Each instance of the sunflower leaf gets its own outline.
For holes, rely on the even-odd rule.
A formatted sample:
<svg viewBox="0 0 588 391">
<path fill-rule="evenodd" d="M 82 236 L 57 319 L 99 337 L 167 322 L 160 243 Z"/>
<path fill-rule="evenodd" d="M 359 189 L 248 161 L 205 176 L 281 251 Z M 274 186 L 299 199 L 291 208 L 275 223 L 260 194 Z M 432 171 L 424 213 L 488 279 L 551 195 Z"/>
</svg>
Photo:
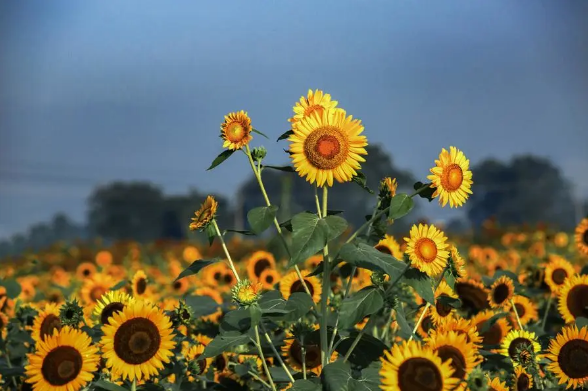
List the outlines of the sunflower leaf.
<svg viewBox="0 0 588 391">
<path fill-rule="evenodd" d="M 251 319 L 251 326 L 253 327 L 258 325 L 261 319 L 262 314 L 262 310 L 258 304 L 254 304 L 248 307 L 249 310 Z"/>
<path fill-rule="evenodd" d="M 215 338 L 205 347 L 204 352 L 196 359 L 199 361 L 207 358 L 214 357 L 233 348 L 237 346 L 246 344 L 249 340 L 249 336 L 236 331 L 232 331 L 222 334 L 220 334 Z"/>
<path fill-rule="evenodd" d="M 434 188 L 430 187 L 430 183 L 425 184 L 419 181 L 420 182 L 416 182 L 413 186 L 414 190 L 418 192 L 419 197 L 427 199 L 428 199 L 430 203 L 434 198 L 433 195 L 436 189 L 437 188 Z"/>
<path fill-rule="evenodd" d="M 236 150 L 225 150 L 216 157 L 213 161 L 211 165 L 207 170 L 207 171 L 211 170 L 219 165 L 229 158 Z"/>
<path fill-rule="evenodd" d="M 16 280 L 12 279 L 6 279 L 4 280 L 0 280 L 0 286 L 3 286 L 6 290 L 6 296 L 10 299 L 14 299 L 19 296 L 22 290 L 21 286 Z"/>
<path fill-rule="evenodd" d="M 407 268 L 406 264 L 392 257 L 391 255 L 383 253 L 364 243 L 355 244 L 349 243 L 342 246 L 339 252 L 339 258 L 352 265 L 374 271 L 382 271 L 390 276 L 391 281 L 399 277 L 405 272 Z"/>
<path fill-rule="evenodd" d="M 226 229 L 223 232 L 223 236 L 227 233 L 235 233 L 247 236 L 254 236 L 255 234 L 254 232 L 246 230 L 245 230 Z"/>
<path fill-rule="evenodd" d="M 353 364 L 363 367 L 367 367 L 371 362 L 378 361 L 383 356 L 383 352 L 388 348 L 382 341 L 368 334 L 363 334 L 348 360 Z M 350 337 L 344 339 L 337 345 L 336 350 L 340 355 L 345 355 L 352 345 L 359 332 L 357 331 L 352 331 L 349 336 Z"/>
<path fill-rule="evenodd" d="M 395 220 L 400 218 L 408 214 L 414 207 L 414 203 L 413 199 L 406 194 L 398 194 L 391 198 L 388 217 Z"/>
<path fill-rule="evenodd" d="M 212 259 L 201 259 L 195 261 L 183 271 L 179 275 L 174 281 L 175 282 L 185 277 L 196 274 L 201 270 L 208 266 L 218 262 L 221 260 L 218 258 L 214 258 Z"/>
<path fill-rule="evenodd" d="M 334 240 L 346 231 L 348 225 L 347 221 L 343 218 L 338 216 L 330 215 L 332 216 L 326 216 L 324 219 L 327 225 L 328 229 L 328 241 Z"/>
<path fill-rule="evenodd" d="M 254 128 L 252 128 L 252 132 L 260 135 L 266 138 L 267 139 L 269 139 L 269 137 L 260 131 Z"/>
<path fill-rule="evenodd" d="M 309 312 L 313 304 L 312 298 L 305 292 L 294 292 L 289 298 L 284 308 L 287 312 L 281 320 L 288 322 L 292 322 L 298 320 Z"/>
<path fill-rule="evenodd" d="M 412 334 L 412 328 L 406 319 L 406 316 L 404 312 L 404 309 L 400 303 L 395 310 L 395 318 L 399 326 L 399 336 L 405 339 L 409 339 Z"/>
<path fill-rule="evenodd" d="M 209 244 L 209 246 L 213 244 L 214 240 L 216 237 L 216 232 L 213 224 L 208 224 L 206 228 L 205 227 L 205 232 L 207 236 Z"/>
<path fill-rule="evenodd" d="M 190 295 L 185 298 L 186 304 L 192 308 L 194 318 L 198 318 L 215 313 L 221 306 L 213 299 L 209 296 L 203 295 Z"/>
<path fill-rule="evenodd" d="M 286 139 L 292 135 L 294 134 L 293 130 L 288 130 L 278 137 L 277 141 L 280 141 Z"/>
<path fill-rule="evenodd" d="M 325 384 L 325 390 L 330 391 L 349 390 L 349 384 L 353 379 L 351 375 L 351 368 L 350 363 L 344 362 L 340 360 L 329 364 L 325 366 L 322 372 L 322 376 L 324 380 Z"/>
<path fill-rule="evenodd" d="M 227 312 L 224 316 L 220 323 L 219 327 L 221 334 L 236 332 L 244 333 L 251 329 L 253 325 L 252 314 L 249 308 L 240 308 L 235 310 Z"/>
<path fill-rule="evenodd" d="M 294 382 L 291 391 L 322 391 L 323 389 L 321 385 L 310 380 L 304 379 L 299 379 Z"/>
<path fill-rule="evenodd" d="M 363 289 L 342 301 L 339 311 L 339 324 L 342 329 L 346 329 L 352 327 L 359 322 L 365 317 L 373 314 L 380 310 L 383 306 L 384 300 L 379 289 L 374 287 L 370 287 Z"/>
<path fill-rule="evenodd" d="M 329 227 L 324 219 L 320 218 L 314 214 L 304 212 L 296 215 L 292 218 L 292 238 L 291 251 L 292 257 L 287 267 L 291 267 L 304 261 L 325 247 L 327 243 L 329 234 Z"/>
<path fill-rule="evenodd" d="M 458 309 L 459 307 L 460 309 L 462 304 L 460 299 L 458 298 L 454 298 L 449 296 L 443 295 L 442 295 L 437 298 L 437 302 L 441 303 L 442 305 Z"/>
<path fill-rule="evenodd" d="M 247 215 L 247 219 L 252 231 L 258 235 L 262 233 L 270 227 L 276 215 L 279 206 L 271 205 L 269 206 L 264 206 L 255 208 L 250 210 Z"/>
<path fill-rule="evenodd" d="M 111 383 L 105 380 L 98 380 L 94 382 L 93 381 L 93 385 L 99 389 L 107 391 L 127 391 L 127 389 L 123 387 L 113 383 Z"/>
<path fill-rule="evenodd" d="M 295 172 L 295 171 L 294 167 L 288 165 L 284 166 L 278 166 L 268 165 L 264 165 L 263 168 L 268 168 L 280 171 L 287 172 Z"/>
<path fill-rule="evenodd" d="M 414 288 L 417 294 L 422 298 L 429 303 L 433 305 L 435 304 L 434 291 L 433 293 L 432 282 L 428 275 L 414 268 L 409 268 L 409 270 L 405 273 L 404 277 L 403 282 Z"/>
<path fill-rule="evenodd" d="M 357 184 L 363 189 L 369 193 L 374 195 L 374 191 L 370 189 L 367 185 L 367 180 L 365 176 L 362 172 L 358 171 L 356 176 L 352 177 L 352 181 Z"/>
<path fill-rule="evenodd" d="M 113 291 L 119 290 L 126 286 L 128 284 L 128 280 L 122 280 L 113 286 L 113 287 L 109 289 Z"/>
</svg>

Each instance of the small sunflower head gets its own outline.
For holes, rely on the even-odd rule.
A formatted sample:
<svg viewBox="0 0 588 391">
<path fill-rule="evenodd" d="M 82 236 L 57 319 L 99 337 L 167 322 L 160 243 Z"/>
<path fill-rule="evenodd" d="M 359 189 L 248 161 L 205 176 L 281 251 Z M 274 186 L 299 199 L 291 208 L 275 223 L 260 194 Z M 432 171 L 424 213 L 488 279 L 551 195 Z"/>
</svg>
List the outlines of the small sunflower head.
<svg viewBox="0 0 588 391">
<path fill-rule="evenodd" d="M 266 157 L 267 153 L 267 151 L 265 147 L 261 146 L 253 149 L 251 152 L 252 159 L 255 161 L 260 162 Z"/>
<path fill-rule="evenodd" d="M 215 217 L 217 211 L 218 205 L 217 201 L 213 197 L 209 195 L 205 201 L 195 213 L 189 226 L 190 230 L 194 231 L 197 230 L 202 231 L 206 229 Z"/>
<path fill-rule="evenodd" d="M 253 304 L 257 302 L 260 298 L 263 287 L 262 283 L 254 283 L 248 280 L 242 280 L 234 286 L 231 290 L 233 300 L 239 304 L 243 306 L 248 306 Z"/>
<path fill-rule="evenodd" d="M 59 314 L 60 321 L 63 326 L 69 326 L 77 328 L 84 318 L 83 308 L 78 303 L 77 298 L 71 301 L 67 301 L 60 307 Z"/>
<path fill-rule="evenodd" d="M 386 276 L 383 272 L 379 271 L 375 271 L 370 275 L 370 279 L 373 285 L 378 286 L 382 286 L 386 281 Z"/>
<path fill-rule="evenodd" d="M 191 307 L 188 306 L 183 300 L 179 302 L 178 306 L 174 309 L 172 318 L 174 322 L 174 324 L 183 325 L 187 326 L 190 325 L 194 317 L 194 315 Z"/>
<path fill-rule="evenodd" d="M 379 197 L 382 204 L 389 205 L 390 199 L 396 195 L 397 188 L 398 186 L 396 178 L 386 177 L 380 181 L 379 188 Z"/>
<path fill-rule="evenodd" d="M 489 380 L 484 371 L 480 367 L 476 367 L 469 375 L 467 381 L 467 385 L 468 385 L 467 389 L 473 391 L 486 391 L 490 388 L 488 386 Z"/>
</svg>

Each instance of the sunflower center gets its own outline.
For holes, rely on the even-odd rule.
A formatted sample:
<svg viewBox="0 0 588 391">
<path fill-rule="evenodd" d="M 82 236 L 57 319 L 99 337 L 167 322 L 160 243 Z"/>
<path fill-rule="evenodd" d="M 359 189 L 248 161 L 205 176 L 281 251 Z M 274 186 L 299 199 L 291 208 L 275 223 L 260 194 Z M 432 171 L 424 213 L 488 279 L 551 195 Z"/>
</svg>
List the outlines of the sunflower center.
<svg viewBox="0 0 588 391">
<path fill-rule="evenodd" d="M 455 191 L 459 189 L 463 182 L 463 172 L 461 168 L 458 164 L 451 164 L 446 167 L 443 171 L 442 177 L 441 179 L 441 183 L 444 189 L 451 192 Z"/>
<path fill-rule="evenodd" d="M 108 290 L 101 286 L 97 286 L 93 288 L 92 288 L 89 295 L 91 299 L 93 302 L 97 302 L 107 291 Z"/>
<path fill-rule="evenodd" d="M 300 280 L 297 280 L 292 283 L 292 285 L 290 289 L 290 294 L 291 294 L 295 292 L 305 292 L 305 290 Z M 314 290 L 312 284 L 306 280 L 304 280 L 306 285 L 307 286 L 311 296 L 313 296 L 314 292 Z"/>
<path fill-rule="evenodd" d="M 90 270 L 86 268 L 86 270 L 85 268 L 82 272 L 83 276 L 87 277 L 88 276 L 92 273 L 91 272 Z"/>
<path fill-rule="evenodd" d="M 449 315 L 452 311 L 452 307 L 438 300 L 437 300 L 435 304 L 435 307 L 437 312 L 441 317 L 445 317 Z M 438 297 L 449 297 L 448 295 L 444 294 L 443 294 Z"/>
<path fill-rule="evenodd" d="M 213 276 L 213 277 L 216 281 L 220 281 L 222 276 L 222 273 L 220 272 L 215 272 Z"/>
<path fill-rule="evenodd" d="M 40 335 L 41 341 L 47 336 L 53 335 L 54 330 L 61 330 L 61 322 L 58 316 L 52 314 L 48 314 L 42 322 L 40 328 Z"/>
<path fill-rule="evenodd" d="M 398 370 L 398 377 L 399 389 L 402 391 L 440 391 L 444 389 L 443 380 L 440 370 L 435 363 L 425 358 L 415 357 L 404 361 L 400 366 Z"/>
<path fill-rule="evenodd" d="M 387 255 L 392 255 L 392 251 L 390 250 L 388 246 L 382 245 L 379 245 L 375 246 L 375 250 L 376 249 L 382 253 L 389 254 Z"/>
<path fill-rule="evenodd" d="M 323 106 L 316 104 L 315 104 L 307 107 L 304 111 L 304 115 L 305 117 L 309 117 L 313 112 L 315 112 L 321 116 L 324 110 Z"/>
<path fill-rule="evenodd" d="M 225 283 L 229 284 L 233 282 L 233 278 L 232 274 L 228 273 L 227 272 L 224 276 L 224 279 Z"/>
<path fill-rule="evenodd" d="M 266 259 L 260 259 L 255 263 L 254 268 L 254 272 L 255 276 L 259 277 L 263 271 L 271 266 L 271 262 Z"/>
<path fill-rule="evenodd" d="M 525 306 L 522 305 L 518 303 L 515 303 L 515 308 L 520 318 L 522 318 L 525 316 L 526 310 Z"/>
<path fill-rule="evenodd" d="M 137 281 L 136 286 L 136 293 L 139 295 L 143 295 L 141 294 L 145 293 L 147 286 L 147 282 L 145 278 L 141 278 Z"/>
<path fill-rule="evenodd" d="M 566 302 L 568 309 L 572 315 L 576 318 L 581 317 L 588 317 L 588 309 L 585 307 L 588 307 L 588 285 L 577 285 L 570 290 L 567 296 Z"/>
<path fill-rule="evenodd" d="M 109 318 L 113 316 L 114 313 L 121 311 L 124 309 L 124 304 L 119 302 L 112 302 L 105 306 L 100 315 L 100 319 L 102 324 L 107 325 L 109 325 Z"/>
<path fill-rule="evenodd" d="M 219 355 L 215 358 L 215 365 L 217 369 L 219 372 L 223 372 L 226 368 L 227 364 L 227 360 L 225 358 L 223 354 Z"/>
<path fill-rule="evenodd" d="M 586 245 L 588 245 L 588 229 L 586 229 L 583 234 L 582 237 L 583 243 Z"/>
<path fill-rule="evenodd" d="M 492 293 L 492 296 L 495 303 L 499 305 L 506 301 L 509 297 L 510 295 L 510 291 L 509 287 L 505 284 L 499 284 L 499 285 L 495 287 Z"/>
<path fill-rule="evenodd" d="M 332 126 L 324 126 L 313 131 L 306 139 L 304 143 L 304 152 L 306 157 L 313 166 L 319 169 L 334 169 L 340 166 L 346 160 L 348 153 L 348 141 L 346 137 L 339 128 Z"/>
<path fill-rule="evenodd" d="M 176 281 L 173 285 L 173 289 L 176 290 L 180 290 L 181 286 L 182 288 L 182 283 L 180 281 Z"/>
<path fill-rule="evenodd" d="M 319 346 L 315 345 L 306 345 L 305 348 L 305 357 L 306 365 L 307 369 L 315 368 L 321 365 L 321 351 Z M 290 357 L 294 360 L 297 365 L 301 366 L 303 361 L 302 360 L 302 346 L 298 340 L 294 340 L 291 345 L 290 350 Z"/>
<path fill-rule="evenodd" d="M 466 375 L 466 360 L 464 356 L 461 351 L 453 346 L 445 345 L 438 348 L 437 351 L 438 355 L 441 357 L 442 361 L 447 361 L 448 359 L 452 359 L 451 365 L 455 372 L 454 371 L 453 377 L 460 379 L 464 379 Z"/>
<path fill-rule="evenodd" d="M 429 334 L 428 333 L 433 327 L 433 322 L 431 316 L 430 316 L 427 314 L 421 323 L 422 330 L 423 330 L 425 334 Z"/>
<path fill-rule="evenodd" d="M 554 283 L 558 285 L 562 285 L 565 281 L 565 280 L 568 276 L 567 272 L 563 269 L 556 269 L 552 274 L 552 279 Z"/>
<path fill-rule="evenodd" d="M 558 362 L 561 369 L 565 374 L 571 378 L 576 379 L 588 377 L 588 341 L 577 339 L 572 339 L 563 345 L 558 356 Z"/>
<path fill-rule="evenodd" d="M 428 238 L 420 238 L 417 242 L 415 248 L 416 255 L 420 258 L 419 259 L 427 263 L 433 262 L 437 255 L 437 247 L 435 243 L 432 239 Z"/>
<path fill-rule="evenodd" d="M 485 345 L 499 345 L 503 337 L 503 332 L 499 322 L 495 322 L 486 332 L 479 334 L 482 338 L 482 343 Z M 478 331 L 482 329 L 486 321 L 484 321 L 476 325 Z"/>
<path fill-rule="evenodd" d="M 489 307 L 487 299 L 487 293 L 481 288 L 467 283 L 467 282 L 455 283 L 456 294 L 457 293 L 462 303 L 463 308 L 468 310 L 472 312 L 478 312 Z"/>
<path fill-rule="evenodd" d="M 118 357 L 129 364 L 135 365 L 144 363 L 150 360 L 156 354 L 160 347 L 161 339 L 158 328 L 151 320 L 144 318 L 134 318 L 127 321 L 120 326 L 116 332 L 114 338 L 114 349 Z"/>
<path fill-rule="evenodd" d="M 524 352 L 533 352 L 533 347 L 532 342 L 525 338 L 519 338 L 514 339 L 509 345 L 508 350 L 509 355 L 513 361 L 519 361 L 520 355 Z"/>
<path fill-rule="evenodd" d="M 46 381 L 53 386 L 62 386 L 67 384 L 71 381 L 75 379 L 82 369 L 83 359 L 80 353 L 74 348 L 70 346 L 60 346 L 50 351 L 44 359 L 41 370 L 43 376 Z"/>
<path fill-rule="evenodd" d="M 237 122 L 232 122 L 227 126 L 226 131 L 226 136 L 229 141 L 233 142 L 237 142 L 241 141 L 246 134 L 246 132 L 244 128 L 241 123 Z"/>
<path fill-rule="evenodd" d="M 527 374 L 523 373 L 518 377 L 517 382 L 517 391 L 525 391 L 529 389 L 530 389 L 530 382 L 529 377 Z"/>
<path fill-rule="evenodd" d="M 274 277 L 270 274 L 268 274 L 265 279 L 266 283 L 269 284 L 273 284 L 274 280 Z"/>
</svg>

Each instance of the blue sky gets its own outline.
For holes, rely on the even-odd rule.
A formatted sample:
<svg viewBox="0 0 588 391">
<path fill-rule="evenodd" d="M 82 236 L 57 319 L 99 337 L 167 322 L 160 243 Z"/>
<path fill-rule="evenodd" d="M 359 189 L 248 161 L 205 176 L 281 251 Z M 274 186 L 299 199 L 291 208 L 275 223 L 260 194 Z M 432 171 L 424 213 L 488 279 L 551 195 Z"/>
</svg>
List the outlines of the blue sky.
<svg viewBox="0 0 588 391">
<path fill-rule="evenodd" d="M 515 154 L 532 153 L 552 158 L 577 185 L 579 194 L 588 196 L 588 25 L 588 1 L 409 1 L 403 0 L 295 1 L 157 1 L 90 2 L 40 1 L 0 2 L 0 238 L 26 229 L 30 224 L 50 218 L 56 211 L 64 211 L 78 221 L 84 220 L 85 198 L 96 184 L 116 180 L 147 179 L 162 185 L 167 193 L 185 192 L 190 186 L 231 195 L 249 173 L 242 160 L 237 158 L 210 172 L 204 170 L 222 148 L 218 134 L 224 113 L 243 109 L 249 112 L 255 127 L 274 137 L 287 130 L 293 103 L 310 88 L 321 88 L 332 94 L 349 113 L 362 120 L 370 143 L 383 143 L 397 165 L 423 178 L 442 147 L 453 145 L 462 148 L 473 164 L 492 155 L 505 160 Z M 256 137 L 253 144 L 269 146 L 269 159 L 276 163 L 288 162 L 281 145 Z M 458 213 L 430 205 L 427 209 L 440 218 Z"/>
</svg>

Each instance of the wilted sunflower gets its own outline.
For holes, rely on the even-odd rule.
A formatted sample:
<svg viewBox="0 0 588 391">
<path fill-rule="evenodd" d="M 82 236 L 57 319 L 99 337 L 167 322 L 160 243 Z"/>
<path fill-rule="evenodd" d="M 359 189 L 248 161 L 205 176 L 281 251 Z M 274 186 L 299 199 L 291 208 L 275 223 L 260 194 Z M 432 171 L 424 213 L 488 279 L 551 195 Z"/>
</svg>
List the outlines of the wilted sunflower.
<svg viewBox="0 0 588 391">
<path fill-rule="evenodd" d="M 248 276 L 250 280 L 254 281 L 259 279 L 263 271 L 267 269 L 275 269 L 276 262 L 274 256 L 270 253 L 266 251 L 256 251 L 246 260 L 247 266 L 247 270 Z"/>
<path fill-rule="evenodd" d="M 385 234 L 384 238 L 379 241 L 374 247 L 379 251 L 383 253 L 388 254 L 397 259 L 402 260 L 403 258 L 403 253 L 400 248 L 400 244 L 399 244 L 392 235 Z"/>
<path fill-rule="evenodd" d="M 466 201 L 469 196 L 468 194 L 472 194 L 471 188 L 472 182 L 472 173 L 469 169 L 469 161 L 462 152 L 451 145 L 449 153 L 446 149 L 443 149 L 439 156 L 439 160 L 435 161 L 436 167 L 431 168 L 431 174 L 427 178 L 432 181 L 431 187 L 436 189 L 432 197 L 439 197 L 439 202 L 443 207 L 449 202 L 451 208 L 455 207 L 462 206 Z"/>
<path fill-rule="evenodd" d="M 100 273 L 96 273 L 90 278 L 85 279 L 82 287 L 80 293 L 82 298 L 86 304 L 94 305 L 115 283 L 112 277 L 106 274 Z"/>
<path fill-rule="evenodd" d="M 59 306 L 54 303 L 50 303 L 45 306 L 43 310 L 39 312 L 32 326 L 31 337 L 36 341 L 42 341 L 47 337 L 53 335 L 54 330 L 60 330 L 62 326 L 60 319 Z"/>
<path fill-rule="evenodd" d="M 320 115 L 326 110 L 333 109 L 337 106 L 338 102 L 331 99 L 331 94 L 326 94 L 321 90 L 317 89 L 314 93 L 310 88 L 308 91 L 307 97 L 301 97 L 299 102 L 297 102 L 293 108 L 294 116 L 287 121 L 295 123 L 307 117 L 311 116 L 311 114 L 316 113 Z"/>
<path fill-rule="evenodd" d="M 110 291 L 104 294 L 98 301 L 93 312 L 95 317 L 98 318 L 101 324 L 105 325 L 109 324 L 109 318 L 113 316 L 114 313 L 122 311 L 127 304 L 134 302 L 134 299 L 126 293 L 119 290 L 115 291 Z"/>
<path fill-rule="evenodd" d="M 132 293 L 134 298 L 138 298 L 144 296 L 147 290 L 148 286 L 148 281 L 147 276 L 143 270 L 138 270 L 134 275 L 132 279 Z"/>
<path fill-rule="evenodd" d="M 194 217 L 192 217 L 192 221 L 189 226 L 189 230 L 202 230 L 206 228 L 214 218 L 218 207 L 218 204 L 214 197 L 209 195 L 204 202 L 196 212 Z"/>
<path fill-rule="evenodd" d="M 332 187 L 334 180 L 341 183 L 350 181 L 357 173 L 360 168 L 360 163 L 366 160 L 359 155 L 366 155 L 367 138 L 360 135 L 364 129 L 361 121 L 346 115 L 344 110 L 330 109 L 324 111 L 320 116 L 316 111 L 309 117 L 304 118 L 293 124 L 293 134 L 287 139 L 291 142 L 289 151 L 295 168 L 299 175 L 312 184 L 316 182 L 317 187 L 322 187 L 326 184 Z"/>
<path fill-rule="evenodd" d="M 511 330 L 504 339 L 501 346 L 500 354 L 510 358 L 515 367 L 521 365 L 525 366 L 530 363 L 531 357 L 533 356 L 537 357 L 541 349 L 541 347 L 537 341 L 537 337 L 534 332 L 532 332 L 521 330 Z"/>
<path fill-rule="evenodd" d="M 78 391 L 94 378 L 93 372 L 97 370 L 99 361 L 98 348 L 91 344 L 91 338 L 83 332 L 67 326 L 42 341 L 37 341 L 35 353 L 28 354 L 29 365 L 25 367 L 27 379 L 26 383 L 32 383 L 35 390 L 44 391 Z"/>
<path fill-rule="evenodd" d="M 403 340 L 402 344 L 393 345 L 390 351 L 384 351 L 384 357 L 381 358 L 382 366 L 379 373 L 382 379 L 381 389 L 391 391 L 410 391 L 417 390 L 440 391 L 448 391 L 453 389 L 459 381 L 453 377 L 454 373 L 449 361 L 442 362 L 442 359 L 428 347 L 424 347 L 420 342 L 412 341 L 407 342 Z"/>
<path fill-rule="evenodd" d="M 584 255 L 588 255 L 588 218 L 584 218 L 578 225 L 575 230 L 575 241 L 578 252 Z"/>
<path fill-rule="evenodd" d="M 459 297 L 462 303 L 462 309 L 474 313 L 476 313 L 490 308 L 490 305 L 488 301 L 488 291 L 481 282 L 465 277 L 458 280 L 455 284 L 455 291 Z"/>
<path fill-rule="evenodd" d="M 512 279 L 506 276 L 500 276 L 492 285 L 490 289 L 489 296 L 489 302 L 492 308 L 510 308 L 510 301 L 514 294 L 514 287 Z"/>
<path fill-rule="evenodd" d="M 514 308 L 517 312 L 520 319 L 520 321 L 523 326 L 527 324 L 531 321 L 538 321 L 538 312 L 536 303 L 535 303 L 528 298 L 520 295 L 515 295 L 513 298 Z M 511 306 L 510 311 L 512 312 L 512 316 L 516 317 L 513 309 Z M 515 323 L 516 327 L 518 327 L 516 320 Z"/>
<path fill-rule="evenodd" d="M 588 318 L 588 275 L 575 275 L 567 279 L 564 285 L 559 292 L 559 297 L 558 310 L 566 323 L 573 323 L 579 317 L 583 317 Z"/>
<path fill-rule="evenodd" d="M 305 292 L 304 287 L 299 279 L 296 270 L 285 275 L 280 282 L 280 291 L 284 299 L 288 300 L 291 294 L 298 292 Z M 320 297 L 322 292 L 322 288 L 319 279 L 315 276 L 308 277 L 309 272 L 303 270 L 301 273 L 302 275 L 314 302 L 320 301 Z"/>
<path fill-rule="evenodd" d="M 588 327 L 582 327 L 579 331 L 576 325 L 572 326 L 564 327 L 556 337 L 552 339 L 546 356 L 551 362 L 547 367 L 558 379 L 560 384 L 566 384 L 566 388 L 575 388 L 582 387 L 588 383 Z"/>
<path fill-rule="evenodd" d="M 485 323 L 491 319 L 496 313 L 490 309 L 476 314 L 472 319 L 472 324 L 475 325 L 482 339 L 482 344 L 489 346 L 500 345 L 510 330 L 510 326 L 505 318 L 499 318 L 487 331 L 481 332 L 484 328 Z"/>
<path fill-rule="evenodd" d="M 533 386 L 533 377 L 528 373 L 526 371 L 523 366 L 518 366 L 515 368 L 515 372 L 513 376 L 513 384 L 511 388 L 512 391 L 525 391 L 530 390 Z"/>
<path fill-rule="evenodd" d="M 435 305 L 430 307 L 432 321 L 436 324 L 440 323 L 443 318 L 450 317 L 455 312 L 455 308 L 443 302 L 443 298 L 450 298 L 457 299 L 458 297 L 445 281 L 441 281 L 435 293 Z"/>
<path fill-rule="evenodd" d="M 566 260 L 562 257 L 556 256 L 557 257 L 552 257 L 545 270 L 545 274 L 544 281 L 550 288 L 553 293 L 557 294 L 558 292 L 564 284 L 567 278 L 573 276 L 575 273 L 574 267 Z"/>
<path fill-rule="evenodd" d="M 157 375 L 164 366 L 163 363 L 168 363 L 176 343 L 173 339 L 171 320 L 158 308 L 142 301 L 137 301 L 128 305 L 120 312 L 116 312 L 109 320 L 109 324 L 102 327 L 104 335 L 101 340 L 103 356 L 106 360 L 106 365 L 112 372 L 115 377 L 120 376 L 124 379 L 135 380 L 148 379 L 152 376 Z"/>
<path fill-rule="evenodd" d="M 251 120 L 245 111 L 242 110 L 238 112 L 233 112 L 226 115 L 224 121 L 221 125 L 221 137 L 224 141 L 223 148 L 227 148 L 230 150 L 239 150 L 248 144 L 252 138 L 251 132 L 252 132 Z"/>
<path fill-rule="evenodd" d="M 403 239 L 407 242 L 407 247 L 406 252 L 409 256 L 413 266 L 430 276 L 436 276 L 443 271 L 447 263 L 447 259 L 449 255 L 447 239 L 442 231 L 437 229 L 434 225 L 426 225 L 420 224 L 417 226 L 413 225 L 410 232 L 410 238 Z"/>
</svg>

